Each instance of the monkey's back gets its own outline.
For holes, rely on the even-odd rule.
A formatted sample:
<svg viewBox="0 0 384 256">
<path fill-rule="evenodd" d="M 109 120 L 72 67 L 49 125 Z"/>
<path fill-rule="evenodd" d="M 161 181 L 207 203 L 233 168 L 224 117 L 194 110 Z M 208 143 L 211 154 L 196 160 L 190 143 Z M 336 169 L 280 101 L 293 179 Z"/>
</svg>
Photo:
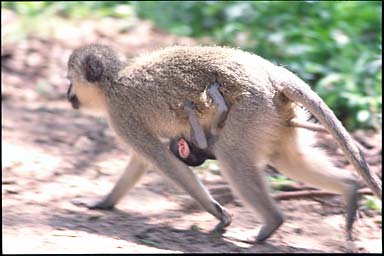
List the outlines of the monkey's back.
<svg viewBox="0 0 384 256">
<path fill-rule="evenodd" d="M 143 99 L 143 104 L 138 107 L 145 113 L 153 112 L 163 117 L 167 114 L 171 124 L 175 125 L 174 120 L 184 120 L 184 125 L 188 125 L 187 116 L 183 108 L 183 102 L 188 99 L 197 105 L 197 114 L 203 124 L 209 124 L 212 116 L 216 110 L 212 102 L 206 94 L 207 87 L 216 81 L 222 85 L 220 89 L 230 107 L 245 98 L 257 98 L 258 105 L 273 106 L 272 100 L 275 96 L 276 91 L 269 79 L 269 75 L 274 69 L 275 65 L 256 55 L 238 49 L 213 46 L 197 46 L 193 47 L 183 46 L 173 46 L 139 56 L 131 61 L 129 66 L 119 73 L 120 78 L 126 80 L 125 84 L 129 84 L 129 89 L 125 90 L 129 97 L 139 97 Z M 156 109 L 160 110 L 169 109 L 165 112 L 156 113 Z M 151 104 L 146 104 L 149 100 Z"/>
<path fill-rule="evenodd" d="M 252 90 L 262 94 L 271 93 L 271 86 L 268 79 L 268 71 L 274 64 L 256 55 L 237 49 L 225 47 L 209 46 L 196 46 L 192 47 L 184 46 L 173 46 L 142 55 L 134 59 L 129 67 L 121 72 L 120 74 L 124 76 L 134 76 L 135 80 L 141 82 L 141 89 L 156 90 L 157 94 L 171 95 L 176 102 L 180 103 L 180 100 L 189 99 L 198 104 L 207 105 L 202 96 L 208 86 L 217 81 L 222 85 L 221 91 L 230 104 L 234 103 L 238 97 L 249 94 Z"/>
</svg>

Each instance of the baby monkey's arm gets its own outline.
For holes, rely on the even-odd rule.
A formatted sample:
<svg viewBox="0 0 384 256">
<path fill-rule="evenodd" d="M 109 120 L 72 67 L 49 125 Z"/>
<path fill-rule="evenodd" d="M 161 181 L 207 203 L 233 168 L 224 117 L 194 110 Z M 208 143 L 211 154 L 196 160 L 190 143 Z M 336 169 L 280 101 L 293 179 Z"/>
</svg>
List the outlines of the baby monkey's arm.
<svg viewBox="0 0 384 256">
<path fill-rule="evenodd" d="M 223 96 L 222 95 L 219 90 L 220 84 L 216 82 L 210 85 L 209 85 L 207 90 L 208 94 L 211 98 L 217 107 L 217 111 L 214 116 L 211 126 L 211 134 L 215 136 L 218 134 L 218 129 L 223 127 L 228 111 L 228 107 Z M 192 130 L 191 129 L 193 143 L 197 145 L 200 149 L 206 149 L 208 146 L 207 138 L 201 126 L 198 121 L 195 111 L 196 107 L 193 102 L 187 100 L 184 104 L 184 109 L 187 113 L 188 117 Z"/>
<path fill-rule="evenodd" d="M 191 130 L 191 138 L 194 144 L 196 144 L 199 148 L 204 149 L 208 148 L 208 144 L 206 136 L 202 127 L 199 123 L 195 112 L 196 107 L 194 103 L 190 101 L 185 101 L 184 104 L 184 110 L 186 111 L 192 129 Z"/>
</svg>

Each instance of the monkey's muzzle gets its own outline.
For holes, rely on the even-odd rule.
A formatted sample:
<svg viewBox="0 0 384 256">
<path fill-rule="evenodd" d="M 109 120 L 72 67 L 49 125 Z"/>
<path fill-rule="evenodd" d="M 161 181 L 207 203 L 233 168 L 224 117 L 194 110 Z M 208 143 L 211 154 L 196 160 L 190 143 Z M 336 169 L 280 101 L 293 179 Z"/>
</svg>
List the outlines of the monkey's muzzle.
<svg viewBox="0 0 384 256">
<path fill-rule="evenodd" d="M 79 109 L 80 105 L 80 103 L 77 96 L 76 95 L 71 93 L 72 84 L 70 84 L 70 85 L 67 92 L 67 98 L 68 100 L 71 104 L 72 108 L 77 109 Z"/>
</svg>

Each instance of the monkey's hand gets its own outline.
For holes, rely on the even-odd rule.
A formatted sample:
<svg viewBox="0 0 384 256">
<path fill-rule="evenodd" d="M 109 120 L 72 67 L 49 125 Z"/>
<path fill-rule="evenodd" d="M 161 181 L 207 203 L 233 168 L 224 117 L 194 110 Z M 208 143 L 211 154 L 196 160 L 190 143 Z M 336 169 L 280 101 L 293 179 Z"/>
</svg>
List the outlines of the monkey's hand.
<svg viewBox="0 0 384 256">
<path fill-rule="evenodd" d="M 219 223 L 220 224 L 217 224 L 213 231 L 214 232 L 221 233 L 219 234 L 224 233 L 226 227 L 230 225 L 232 221 L 232 218 L 228 212 L 222 207 L 218 204 L 215 205 L 215 206 L 221 213 L 221 219 Z"/>
<path fill-rule="evenodd" d="M 98 198 L 77 198 L 72 200 L 71 199 L 71 203 L 77 206 L 85 207 L 89 209 L 95 209 L 108 210 L 112 210 L 114 207 L 114 205 L 109 203 L 108 200 L 106 200 Z"/>
</svg>

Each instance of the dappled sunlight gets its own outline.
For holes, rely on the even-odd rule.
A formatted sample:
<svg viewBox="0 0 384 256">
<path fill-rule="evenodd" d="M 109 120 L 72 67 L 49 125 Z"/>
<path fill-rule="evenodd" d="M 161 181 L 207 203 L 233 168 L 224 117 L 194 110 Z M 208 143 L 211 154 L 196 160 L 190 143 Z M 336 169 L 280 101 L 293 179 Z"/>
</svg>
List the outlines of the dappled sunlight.
<svg viewBox="0 0 384 256">
<path fill-rule="evenodd" d="M 55 170 L 59 167 L 62 159 L 60 157 L 52 155 L 36 147 L 27 144 L 15 143 L 11 143 L 6 141 L 2 141 L 2 171 L 4 176 L 8 178 L 7 172 L 7 168 L 12 168 L 13 173 L 28 176 L 32 178 L 41 179 L 47 178 L 52 175 Z"/>
</svg>

